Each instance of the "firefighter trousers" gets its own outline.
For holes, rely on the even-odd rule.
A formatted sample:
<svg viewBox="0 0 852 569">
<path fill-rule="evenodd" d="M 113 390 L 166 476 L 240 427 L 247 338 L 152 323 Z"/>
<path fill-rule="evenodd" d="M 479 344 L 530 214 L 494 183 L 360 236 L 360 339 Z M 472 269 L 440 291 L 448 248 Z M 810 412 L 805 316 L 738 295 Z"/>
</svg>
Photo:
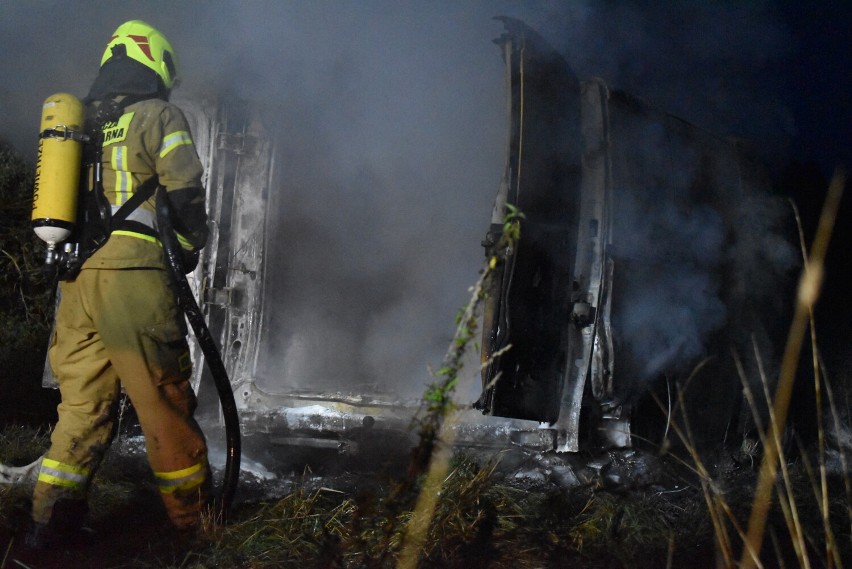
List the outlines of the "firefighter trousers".
<svg viewBox="0 0 852 569">
<path fill-rule="evenodd" d="M 56 502 L 81 500 L 114 435 L 118 397 L 123 387 L 135 409 L 144 434 L 148 460 L 170 519 L 180 530 L 196 526 L 209 488 L 210 479 L 205 438 L 193 416 L 197 401 L 189 382 L 191 367 L 184 320 L 165 269 L 146 269 L 83 269 L 75 281 L 60 283 L 61 300 L 56 317 L 56 329 L 49 351 L 49 360 L 61 393 L 57 424 L 51 436 L 51 446 L 43 461 L 33 496 L 33 520 L 38 523 L 49 523 Z"/>
</svg>

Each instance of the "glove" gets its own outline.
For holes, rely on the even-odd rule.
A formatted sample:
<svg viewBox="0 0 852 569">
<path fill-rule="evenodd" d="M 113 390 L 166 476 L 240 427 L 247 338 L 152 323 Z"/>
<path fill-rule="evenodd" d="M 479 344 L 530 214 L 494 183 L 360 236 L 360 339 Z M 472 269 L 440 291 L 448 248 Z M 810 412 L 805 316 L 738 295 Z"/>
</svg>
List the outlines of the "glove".
<svg viewBox="0 0 852 569">
<path fill-rule="evenodd" d="M 181 258 L 183 268 L 185 274 L 192 273 L 197 267 L 200 257 L 200 250 L 196 249 L 192 250 L 181 248 L 182 253 Z"/>
</svg>

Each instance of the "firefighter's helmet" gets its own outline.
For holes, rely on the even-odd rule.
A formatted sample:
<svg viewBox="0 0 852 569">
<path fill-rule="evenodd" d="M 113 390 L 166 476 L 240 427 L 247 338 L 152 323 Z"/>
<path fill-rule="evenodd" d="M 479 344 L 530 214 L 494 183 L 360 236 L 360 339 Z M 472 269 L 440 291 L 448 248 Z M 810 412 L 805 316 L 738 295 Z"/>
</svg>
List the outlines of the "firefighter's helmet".
<svg viewBox="0 0 852 569">
<path fill-rule="evenodd" d="M 176 83 L 178 76 L 178 65 L 176 56 L 171 44 L 163 34 L 151 25 L 141 20 L 131 20 L 119 26 L 108 42 L 101 61 L 101 67 L 113 56 L 113 49 L 118 46 L 123 46 L 127 56 L 154 71 L 162 80 L 167 89 L 171 89 Z"/>
</svg>

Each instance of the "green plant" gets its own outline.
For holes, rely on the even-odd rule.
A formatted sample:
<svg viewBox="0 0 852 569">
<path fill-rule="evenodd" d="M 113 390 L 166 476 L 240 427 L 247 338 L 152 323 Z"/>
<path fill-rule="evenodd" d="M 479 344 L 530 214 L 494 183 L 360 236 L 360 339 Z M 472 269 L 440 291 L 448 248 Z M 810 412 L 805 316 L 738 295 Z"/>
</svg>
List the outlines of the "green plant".
<svg viewBox="0 0 852 569">
<path fill-rule="evenodd" d="M 425 477 L 415 504 L 398 560 L 398 567 L 405 569 L 415 567 L 423 549 L 434 514 L 442 484 L 448 472 L 452 453 L 452 426 L 455 408 L 452 399 L 462 365 L 463 357 L 478 328 L 478 311 L 486 295 L 484 284 L 492 272 L 511 255 L 521 235 L 521 225 L 524 215 L 514 206 L 507 204 L 507 212 L 504 218 L 502 235 L 495 250 L 496 254 L 490 258 L 476 283 L 471 289 L 471 297 L 468 303 L 456 316 L 456 330 L 444 359 L 444 363 L 437 373 L 439 380 L 428 387 L 424 396 L 427 406 L 425 415 L 419 419 L 419 446 L 414 450 L 407 485 L 412 484 L 415 477 L 425 470 Z M 439 439 L 441 444 L 436 446 Z"/>
<path fill-rule="evenodd" d="M 30 215 L 34 174 L 32 167 L 8 147 L 0 145 L 0 312 L 4 320 L 0 323 L 0 368 L 4 368 L 20 359 L 20 354 L 32 352 L 35 346 L 45 342 L 52 310 L 52 296 L 50 284 L 45 281 L 41 269 L 41 250 L 30 227 Z"/>
</svg>

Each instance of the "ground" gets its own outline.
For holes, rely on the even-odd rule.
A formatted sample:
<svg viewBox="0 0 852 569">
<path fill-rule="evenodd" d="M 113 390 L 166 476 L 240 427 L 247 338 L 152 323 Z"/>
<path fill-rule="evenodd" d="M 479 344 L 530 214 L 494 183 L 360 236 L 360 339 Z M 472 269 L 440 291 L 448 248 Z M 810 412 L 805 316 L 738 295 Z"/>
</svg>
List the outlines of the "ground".
<svg viewBox="0 0 852 569">
<path fill-rule="evenodd" d="M 500 453 L 464 452 L 455 458 L 438 503 L 421 567 L 562 567 L 569 562 L 587 568 L 634 567 L 716 567 L 726 562 L 704 498 L 727 504 L 736 520 L 747 519 L 758 457 L 751 451 L 720 449 L 705 454 L 705 465 L 712 474 L 712 488 L 704 487 L 688 461 L 643 450 L 604 453 L 594 457 L 521 452 L 516 449 Z M 193 539 L 177 538 L 170 531 L 144 459 L 143 441 L 132 429 L 117 440 L 89 493 L 94 542 L 58 549 L 37 557 L 22 552 L 16 532 L 27 518 L 28 487 L 0 487 L 0 568 L 19 567 L 18 559 L 30 567 L 155 567 L 393 567 L 417 489 L 406 495 L 398 491 L 405 472 L 404 460 L 349 469 L 345 462 L 307 461 L 300 471 L 294 463 L 272 474 L 245 464 L 263 477 L 244 471 L 230 525 L 208 527 Z M 815 566 L 826 556 L 819 512 L 814 505 L 803 460 L 790 461 L 791 476 Z M 23 464 L 48 443 L 45 435 L 21 427 L 3 430 L 0 461 Z M 849 510 L 843 499 L 843 474 L 836 471 L 828 477 L 838 554 L 850 563 Z M 798 566 L 781 512 L 773 512 L 766 544 L 767 559 L 774 560 L 778 550 L 789 568 Z M 725 524 L 734 560 L 740 552 L 734 526 Z"/>
</svg>

